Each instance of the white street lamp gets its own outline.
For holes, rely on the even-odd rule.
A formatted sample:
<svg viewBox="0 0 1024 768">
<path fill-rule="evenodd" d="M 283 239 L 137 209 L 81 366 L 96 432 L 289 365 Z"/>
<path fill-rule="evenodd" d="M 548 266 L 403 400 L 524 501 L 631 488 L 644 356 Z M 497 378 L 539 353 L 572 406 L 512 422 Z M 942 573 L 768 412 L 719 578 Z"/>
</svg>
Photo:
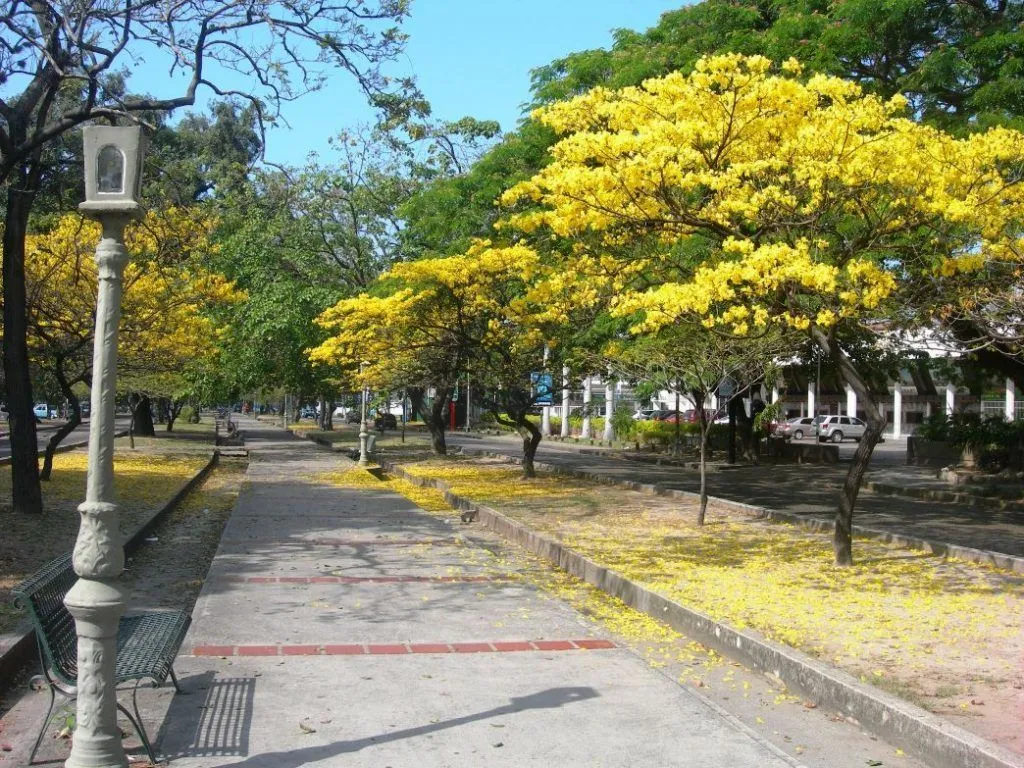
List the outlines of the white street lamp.
<svg viewBox="0 0 1024 768">
<path fill-rule="evenodd" d="M 366 418 L 367 416 L 367 387 L 364 381 L 362 387 L 361 422 L 359 437 L 360 445 L 360 456 L 358 462 L 358 467 L 366 467 L 369 463 L 367 451 L 367 443 L 368 435 Z M 365 363 L 360 362 L 360 375 L 362 379 Z"/>
<path fill-rule="evenodd" d="M 118 330 L 124 270 L 129 258 L 123 242 L 124 227 L 140 214 L 141 168 L 144 146 L 140 127 L 85 127 L 84 132 L 86 201 L 79 206 L 84 214 L 100 221 L 103 233 L 95 254 L 98 270 L 98 291 L 94 345 L 86 500 L 77 508 L 82 516 L 73 555 L 74 569 L 79 578 L 63 601 L 76 622 L 78 650 L 78 685 L 76 729 L 67 768 L 121 768 L 128 765 L 118 725 L 115 683 L 116 640 L 119 621 L 126 608 L 127 591 L 120 577 L 125 566 L 113 485 L 113 450 Z"/>
</svg>

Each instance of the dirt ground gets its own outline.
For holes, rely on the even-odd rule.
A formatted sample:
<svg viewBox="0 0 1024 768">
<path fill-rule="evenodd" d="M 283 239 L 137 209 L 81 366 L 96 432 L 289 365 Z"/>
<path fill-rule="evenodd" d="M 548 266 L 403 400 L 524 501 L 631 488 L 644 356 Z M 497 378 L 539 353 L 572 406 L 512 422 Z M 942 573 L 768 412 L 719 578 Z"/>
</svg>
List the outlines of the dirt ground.
<svg viewBox="0 0 1024 768">
<path fill-rule="evenodd" d="M 142 612 L 154 609 L 171 609 L 191 612 L 202 586 L 225 525 L 244 482 L 246 461 L 222 458 L 217 468 L 166 517 L 155 527 L 147 541 L 128 561 L 124 578 L 131 591 L 129 612 Z M 31 692 L 28 684 L 33 670 L 28 670 L 4 690 L 0 690 L 0 765 L 13 764 L 26 754 L 38 730 L 46 707 L 38 701 L 44 694 Z M 66 706 L 51 719 L 37 760 L 63 761 L 69 755 L 70 743 L 64 730 L 72 711 Z M 125 747 L 137 752 L 131 756 L 137 758 L 140 744 L 126 721 L 121 727 L 126 736 Z M 12 748 L 9 764 L 5 746 Z M 141 766 L 147 764 L 144 760 L 132 764 Z"/>
<path fill-rule="evenodd" d="M 45 563 L 73 548 L 79 525 L 78 505 L 85 498 L 86 452 L 82 449 L 56 455 L 52 480 L 43 484 L 44 510 L 41 516 L 15 515 L 10 508 L 10 469 L 0 466 L 0 521 L 4 534 L 0 539 L 0 634 L 13 630 L 23 613 L 12 604 L 10 590 Z M 120 527 L 123 535 L 131 533 L 165 503 L 205 463 L 213 447 L 212 423 L 195 425 L 178 424 L 172 433 L 158 431 L 156 438 L 135 438 L 135 448 L 130 448 L 128 438 L 119 438 L 115 443 L 115 465 Z"/>
</svg>

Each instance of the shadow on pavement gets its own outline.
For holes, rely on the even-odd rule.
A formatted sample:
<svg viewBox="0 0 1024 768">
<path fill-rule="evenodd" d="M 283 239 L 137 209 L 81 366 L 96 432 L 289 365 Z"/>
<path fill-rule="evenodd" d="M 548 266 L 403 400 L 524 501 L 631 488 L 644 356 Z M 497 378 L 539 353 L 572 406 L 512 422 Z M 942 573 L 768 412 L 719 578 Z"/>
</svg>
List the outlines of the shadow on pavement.
<svg viewBox="0 0 1024 768">
<path fill-rule="evenodd" d="M 183 693 L 173 697 L 157 740 L 165 757 L 170 758 L 185 757 L 248 756 L 256 682 L 256 677 L 217 677 L 212 670 L 180 680 Z M 198 694 L 204 693 L 202 704 L 197 704 Z"/>
<path fill-rule="evenodd" d="M 234 748 L 247 748 L 252 711 L 251 705 L 255 679 L 229 678 L 210 682 L 208 688 L 207 705 L 201 708 L 179 702 L 188 697 L 176 696 L 165 721 L 173 724 L 173 740 L 191 733 L 191 744 L 168 743 L 163 753 L 170 758 L 237 755 L 247 758 L 238 762 L 223 764 L 222 768 L 295 768 L 345 754 L 354 753 L 368 747 L 420 736 L 526 710 L 558 708 L 576 702 L 600 697 L 592 687 L 563 687 L 547 689 L 524 697 L 512 697 L 507 704 L 484 711 L 416 727 L 346 741 L 249 756 L 245 751 L 224 751 Z M 212 672 L 188 679 L 194 681 L 213 676 Z M 223 689 L 217 687 L 226 683 Z"/>
</svg>

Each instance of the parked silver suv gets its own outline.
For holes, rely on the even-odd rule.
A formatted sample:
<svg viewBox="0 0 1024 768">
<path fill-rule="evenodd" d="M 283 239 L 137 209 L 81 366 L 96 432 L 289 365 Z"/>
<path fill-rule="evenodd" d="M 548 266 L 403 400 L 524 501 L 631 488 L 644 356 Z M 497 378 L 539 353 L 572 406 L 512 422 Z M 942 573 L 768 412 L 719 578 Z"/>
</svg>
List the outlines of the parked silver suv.
<svg viewBox="0 0 1024 768">
<path fill-rule="evenodd" d="M 832 415 L 821 417 L 817 429 L 818 441 L 830 441 L 838 443 L 847 438 L 859 441 L 865 432 L 866 423 L 857 418 L 848 416 Z"/>
</svg>

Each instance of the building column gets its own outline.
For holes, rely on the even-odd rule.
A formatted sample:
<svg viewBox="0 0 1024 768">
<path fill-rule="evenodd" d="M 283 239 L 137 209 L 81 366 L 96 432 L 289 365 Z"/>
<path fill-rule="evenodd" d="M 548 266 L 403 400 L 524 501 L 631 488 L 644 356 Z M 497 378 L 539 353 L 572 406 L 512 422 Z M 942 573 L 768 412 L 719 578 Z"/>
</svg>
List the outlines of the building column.
<svg viewBox="0 0 1024 768">
<path fill-rule="evenodd" d="M 592 383 L 591 378 L 589 375 L 584 379 L 583 402 L 584 413 L 581 434 L 582 439 L 589 439 L 593 438 L 591 421 L 590 408 L 592 397 Z"/>
<path fill-rule="evenodd" d="M 857 395 L 851 385 L 845 383 L 846 399 L 846 408 L 848 416 L 855 417 L 857 410 Z"/>
<path fill-rule="evenodd" d="M 570 433 L 569 428 L 570 402 L 571 393 L 569 388 L 570 374 L 568 366 L 563 366 L 562 373 L 563 379 L 561 417 L 562 418 L 561 425 L 560 434 L 563 438 L 568 437 Z"/>
<path fill-rule="evenodd" d="M 945 403 L 945 411 L 947 416 L 952 416 L 955 409 L 955 400 L 956 388 L 954 384 L 946 384 Z"/>
<path fill-rule="evenodd" d="M 807 415 L 813 417 L 817 415 L 816 411 L 815 394 L 815 383 L 809 380 L 807 390 Z"/>
<path fill-rule="evenodd" d="M 610 443 L 614 440 L 614 428 L 612 422 L 612 416 L 614 412 L 615 400 L 615 388 L 609 373 L 605 388 L 605 423 L 603 435 L 603 440 Z"/>
<path fill-rule="evenodd" d="M 770 400 L 770 404 L 774 404 L 779 401 L 780 391 L 779 387 L 777 385 L 772 387 L 771 392 Z"/>
<path fill-rule="evenodd" d="M 902 409 L 902 387 L 898 381 L 893 389 L 893 439 L 901 439 L 902 419 L 903 412 Z"/>
<path fill-rule="evenodd" d="M 1016 417 L 1015 396 L 1015 383 L 1009 376 L 1005 381 L 1005 417 L 1007 421 L 1014 421 Z"/>
</svg>

